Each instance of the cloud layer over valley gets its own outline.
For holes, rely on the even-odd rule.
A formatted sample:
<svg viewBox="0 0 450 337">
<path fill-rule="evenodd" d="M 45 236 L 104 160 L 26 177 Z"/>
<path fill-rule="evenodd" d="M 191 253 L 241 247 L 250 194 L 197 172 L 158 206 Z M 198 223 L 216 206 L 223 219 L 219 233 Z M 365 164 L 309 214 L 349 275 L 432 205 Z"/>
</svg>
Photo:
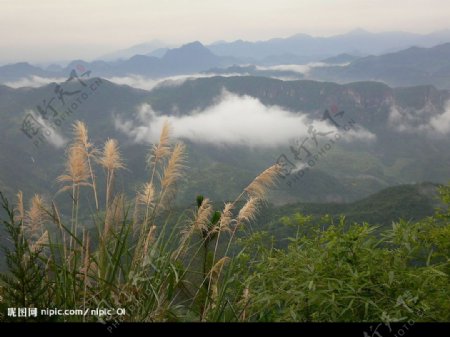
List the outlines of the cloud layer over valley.
<svg viewBox="0 0 450 337">
<path fill-rule="evenodd" d="M 311 126 L 319 133 L 337 132 L 338 130 L 326 121 L 312 120 L 305 113 L 288 111 L 278 106 L 266 106 L 257 99 L 249 96 L 239 96 L 224 91 L 214 104 L 201 111 L 194 111 L 187 115 L 180 116 L 170 115 L 160 115 L 147 104 L 140 106 L 137 110 L 134 120 L 125 119 L 120 116 L 116 116 L 115 124 L 117 129 L 129 135 L 134 141 L 142 143 L 152 143 L 157 142 L 161 128 L 166 119 L 172 124 L 173 134 L 176 138 L 187 139 L 192 142 L 220 145 L 244 145 L 252 147 L 273 147 L 287 145 L 290 139 L 308 136 Z M 359 126 L 357 128 L 346 133 L 345 138 L 348 142 L 356 139 L 363 140 L 374 140 L 376 136 Z"/>
</svg>

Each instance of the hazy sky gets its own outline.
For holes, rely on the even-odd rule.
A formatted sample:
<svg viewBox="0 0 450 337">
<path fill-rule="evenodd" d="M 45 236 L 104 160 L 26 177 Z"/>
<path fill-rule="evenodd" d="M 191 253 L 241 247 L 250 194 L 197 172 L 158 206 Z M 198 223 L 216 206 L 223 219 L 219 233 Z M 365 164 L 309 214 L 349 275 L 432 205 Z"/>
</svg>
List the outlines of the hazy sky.
<svg viewBox="0 0 450 337">
<path fill-rule="evenodd" d="M 155 39 L 172 44 L 179 44 L 196 40 L 207 43 L 219 40 L 260 40 L 276 37 L 284 37 L 299 33 L 305 33 L 317 36 L 326 36 L 344 33 L 354 28 L 359 27 L 375 32 L 397 30 L 425 33 L 450 27 L 450 0 L 261 0 L 0 0 L 0 63 L 26 61 L 68 60 L 81 58 L 90 59 L 112 51 Z"/>
</svg>

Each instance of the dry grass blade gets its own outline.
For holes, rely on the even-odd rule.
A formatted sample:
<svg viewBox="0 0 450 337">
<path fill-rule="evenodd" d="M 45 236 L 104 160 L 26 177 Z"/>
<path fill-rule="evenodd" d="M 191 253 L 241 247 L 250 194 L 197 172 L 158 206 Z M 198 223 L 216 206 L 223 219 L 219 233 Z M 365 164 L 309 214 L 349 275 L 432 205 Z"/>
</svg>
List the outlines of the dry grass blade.
<svg viewBox="0 0 450 337">
<path fill-rule="evenodd" d="M 152 226 L 151 226 L 149 230 L 144 244 L 144 248 L 143 253 L 146 254 L 148 253 L 148 249 L 151 243 L 152 244 L 154 242 L 156 230 L 157 227 L 154 225 Z"/>
<path fill-rule="evenodd" d="M 246 309 L 250 301 L 250 292 L 248 287 L 246 287 L 243 291 L 242 297 L 239 303 L 243 308 L 243 309 L 240 316 L 240 320 L 243 321 L 247 319 L 247 316 Z"/>
<path fill-rule="evenodd" d="M 221 272 L 225 265 L 230 259 L 229 257 L 225 256 L 218 260 L 211 269 L 210 272 L 211 298 L 213 299 L 212 308 L 216 307 L 214 302 L 217 300 L 218 296 L 218 283 Z"/>
<path fill-rule="evenodd" d="M 90 265 L 90 239 L 89 235 L 87 231 L 83 231 L 83 256 L 84 254 L 83 262 L 83 266 L 80 270 L 81 273 L 84 274 L 84 283 L 86 286 L 87 280 L 87 276 L 89 271 Z"/>
<path fill-rule="evenodd" d="M 53 201 L 52 203 L 52 217 L 53 221 L 57 224 L 59 229 L 61 230 L 63 229 L 60 215 L 55 203 Z"/>
<path fill-rule="evenodd" d="M 105 238 L 113 227 L 115 227 L 123 221 L 125 216 L 124 208 L 125 198 L 124 194 L 116 195 L 113 201 L 107 210 L 105 218 L 105 224 L 103 236 Z"/>
</svg>

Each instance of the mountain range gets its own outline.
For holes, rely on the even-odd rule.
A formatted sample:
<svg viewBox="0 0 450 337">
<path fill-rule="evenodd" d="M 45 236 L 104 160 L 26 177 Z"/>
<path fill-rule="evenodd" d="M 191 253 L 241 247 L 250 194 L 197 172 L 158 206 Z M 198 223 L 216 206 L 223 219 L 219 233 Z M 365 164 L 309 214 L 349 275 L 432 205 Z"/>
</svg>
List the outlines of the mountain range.
<svg viewBox="0 0 450 337">
<path fill-rule="evenodd" d="M 234 64 L 239 61 L 232 57 L 223 57 L 215 55 L 198 41 L 184 45 L 181 47 L 167 50 L 161 58 L 153 56 L 141 55 L 135 55 L 128 59 L 124 60 L 108 62 L 101 60 L 91 62 L 87 62 L 82 60 L 75 60 L 71 62 L 65 67 L 53 67 L 45 69 L 25 63 L 20 63 L 8 65 L 0 67 L 0 83 L 17 81 L 25 77 L 37 76 L 41 77 L 56 78 L 67 77 L 71 70 L 81 66 L 89 70 L 97 76 L 105 77 L 122 76 L 126 76 L 132 74 L 157 78 L 180 74 L 190 74 L 206 70 L 215 67 L 221 67 Z"/>
<path fill-rule="evenodd" d="M 354 120 L 363 136 L 336 145 L 299 180 L 292 175 L 280 180 L 281 186 L 271 195 L 271 201 L 276 204 L 299 202 L 339 202 L 354 201 L 393 185 L 423 182 L 446 183 L 450 178 L 449 134 L 450 130 L 448 103 L 450 92 L 429 86 L 394 88 L 375 82 L 360 82 L 343 85 L 332 83 L 301 80 L 287 81 L 252 76 L 217 77 L 188 80 L 177 85 L 157 87 L 151 91 L 140 90 L 103 80 L 97 91 L 57 128 L 62 140 L 71 138 L 71 123 L 77 119 L 86 122 L 93 142 L 99 147 L 107 138 L 118 138 L 128 169 L 121 174 L 120 185 L 129 194 L 146 178 L 145 159 L 151 143 L 149 136 L 150 127 L 161 118 L 170 118 L 176 130 L 186 128 L 187 119 L 224 113 L 237 120 L 233 127 L 224 125 L 220 131 L 226 142 L 221 144 L 199 135 L 211 126 L 207 125 L 189 126 L 193 131 L 180 137 L 187 144 L 189 161 L 186 181 L 179 196 L 182 204 L 192 202 L 192 195 L 205 194 L 213 200 L 222 201 L 232 199 L 262 170 L 275 162 L 284 153 L 292 162 L 296 162 L 287 135 L 284 142 L 271 144 L 268 140 L 285 132 L 306 133 L 307 125 L 302 125 L 302 121 L 319 123 L 325 111 L 337 106 L 339 111 L 344 111 L 345 120 Z M 37 88 L 11 88 L 0 85 L 0 138 L 2 145 L 0 152 L 0 189 L 12 195 L 21 188 L 28 197 L 37 191 L 52 197 L 60 187 L 53 181 L 64 169 L 64 148 L 48 142 L 37 148 L 29 138 L 20 130 L 27 111 L 34 110 L 45 99 L 54 95 L 56 83 Z M 252 140 L 248 143 L 233 142 L 226 134 L 235 132 L 237 137 L 246 137 L 245 132 L 234 129 L 243 125 L 251 131 L 253 118 L 262 118 L 269 110 L 275 121 L 293 117 L 299 125 L 290 131 L 274 127 L 271 131 L 260 130 L 255 132 L 267 132 L 260 142 Z M 234 102 L 241 111 L 236 114 L 227 106 Z M 75 91 L 79 83 L 68 83 L 67 90 Z M 149 115 L 142 111 L 145 106 L 150 107 L 153 112 Z M 101 80 L 95 78 L 87 81 L 88 86 Z M 221 135 L 211 131 L 209 137 Z M 262 112 L 251 112 L 257 108 Z"/>
<path fill-rule="evenodd" d="M 393 86 L 406 86 L 426 84 L 431 84 L 441 88 L 450 88 L 450 43 L 446 43 L 429 48 L 413 47 L 393 53 L 376 56 L 369 56 L 353 60 L 348 66 L 320 67 L 314 68 L 310 75 L 313 78 L 324 80 L 342 82 L 348 82 L 366 80 L 381 81 Z"/>
<path fill-rule="evenodd" d="M 356 30 L 346 34 L 327 37 L 312 37 L 301 33 L 285 39 L 280 38 L 256 42 L 237 41 L 228 43 L 220 42 L 205 46 L 197 41 L 189 43 L 177 48 L 168 49 L 162 42 L 157 41 L 132 47 L 91 62 L 76 59 L 65 66 L 54 65 L 43 68 L 26 63 L 8 64 L 0 67 L 0 83 L 6 84 L 19 82 L 25 78 L 35 77 L 53 79 L 60 79 L 67 77 L 71 70 L 79 66 L 89 69 L 95 76 L 111 78 L 133 75 L 155 79 L 178 75 L 190 75 L 215 69 L 220 73 L 232 70 L 245 73 L 250 65 L 268 68 L 289 65 L 302 65 L 312 62 L 322 62 L 321 66 L 312 67 L 314 71 L 305 74 L 296 70 L 282 71 L 278 69 L 261 69 L 251 70 L 249 74 L 274 77 L 281 76 L 297 79 L 306 78 L 339 82 L 343 83 L 358 80 L 377 80 L 396 86 L 432 84 L 441 88 L 448 88 L 449 54 L 450 30 L 442 31 L 426 35 L 399 32 L 371 33 L 361 30 Z"/>
<path fill-rule="evenodd" d="M 373 33 L 360 29 L 356 29 L 345 34 L 336 35 L 328 37 L 315 37 L 305 34 L 297 34 L 287 38 L 276 38 L 264 41 L 251 42 L 247 41 L 239 40 L 232 42 L 220 42 L 207 46 L 211 51 L 218 55 L 240 57 L 253 58 L 261 61 L 274 55 L 293 54 L 304 58 L 303 63 L 307 57 L 309 61 L 313 61 L 343 53 L 347 53 L 359 56 L 363 55 L 380 54 L 396 51 L 413 46 L 429 47 L 450 41 L 450 30 L 443 30 L 424 35 L 404 32 L 393 32 Z"/>
</svg>

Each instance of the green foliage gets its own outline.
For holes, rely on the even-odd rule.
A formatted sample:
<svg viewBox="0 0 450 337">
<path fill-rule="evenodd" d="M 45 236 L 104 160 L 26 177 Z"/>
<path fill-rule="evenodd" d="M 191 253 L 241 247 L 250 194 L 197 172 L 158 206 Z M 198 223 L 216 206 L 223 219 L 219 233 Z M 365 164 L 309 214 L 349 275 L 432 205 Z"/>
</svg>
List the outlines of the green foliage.
<svg viewBox="0 0 450 337">
<path fill-rule="evenodd" d="M 5 253 L 6 261 L 9 273 L 0 274 L 0 281 L 2 285 L 0 295 L 0 308 L 4 314 L 8 308 L 48 307 L 48 288 L 45 282 L 45 267 L 42 260 L 42 247 L 30 247 L 24 235 L 22 223 L 17 223 L 15 220 L 13 210 L 3 195 L 0 191 L 0 196 L 3 208 L 7 215 L 7 219 L 2 221 L 11 240 L 12 247 L 3 247 Z"/>
<path fill-rule="evenodd" d="M 311 235 L 303 235 L 292 239 L 287 250 L 279 249 L 265 249 L 245 282 L 251 294 L 251 300 L 248 309 L 251 313 L 248 320 L 255 321 L 402 321 L 409 319 L 420 321 L 449 321 L 450 289 L 448 280 L 449 266 L 448 262 L 450 237 L 450 227 L 448 221 L 442 221 L 437 217 L 431 217 L 416 223 L 400 221 L 391 228 L 383 231 L 381 240 L 375 233 L 377 228 L 364 223 L 348 225 L 343 217 L 338 224 L 323 228 L 316 228 Z M 291 219 L 282 219 L 291 225 L 306 226 L 308 218 L 296 215 Z"/>
</svg>

